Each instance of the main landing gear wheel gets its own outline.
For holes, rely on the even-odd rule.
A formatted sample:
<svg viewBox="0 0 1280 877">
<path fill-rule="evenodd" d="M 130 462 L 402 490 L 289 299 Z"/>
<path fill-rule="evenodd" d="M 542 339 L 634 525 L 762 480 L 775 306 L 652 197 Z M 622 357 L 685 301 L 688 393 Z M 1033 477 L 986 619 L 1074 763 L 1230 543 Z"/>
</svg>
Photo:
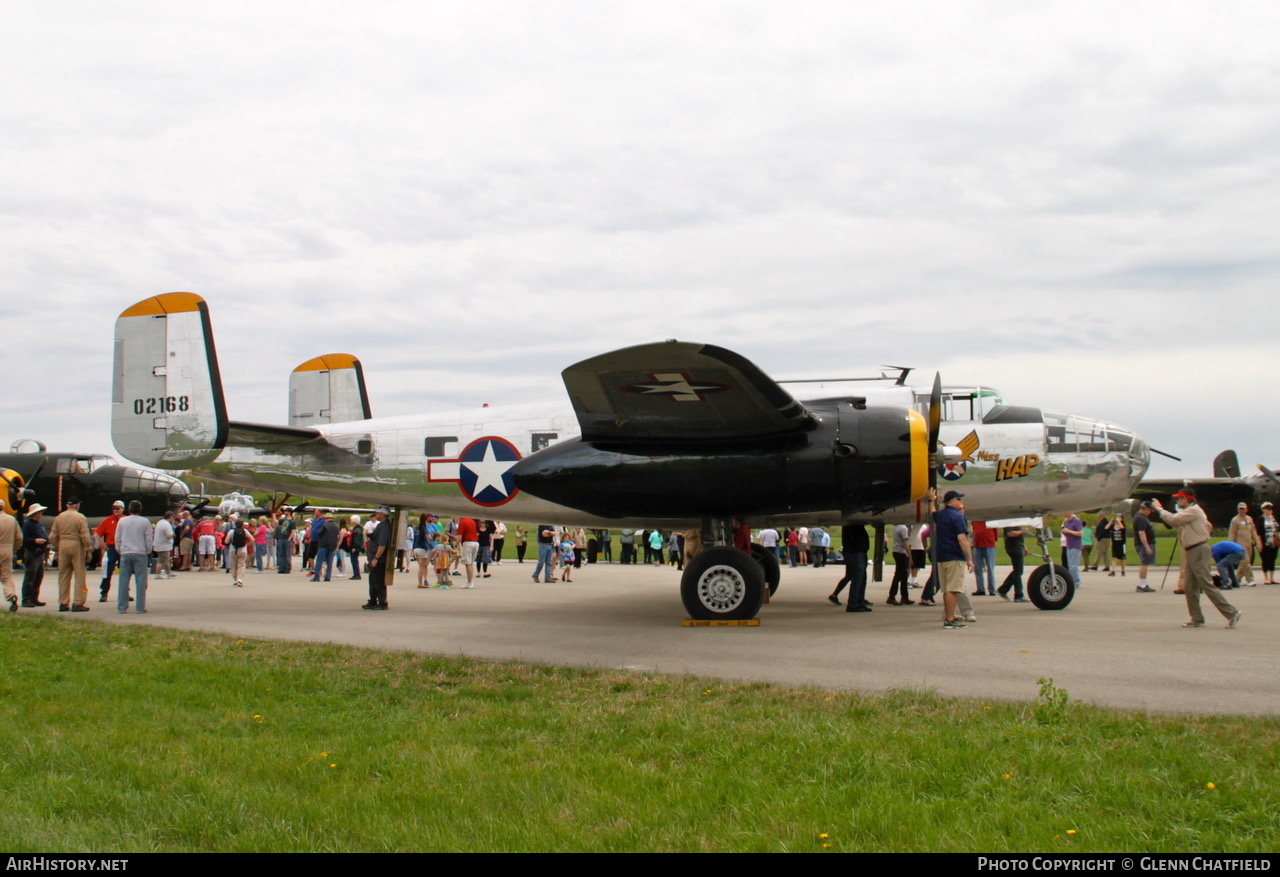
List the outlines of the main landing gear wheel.
<svg viewBox="0 0 1280 877">
<path fill-rule="evenodd" d="M 753 543 L 751 547 L 753 556 L 762 567 L 765 583 L 769 589 L 768 593 L 771 598 L 776 592 L 780 583 L 780 564 L 775 554 L 762 546 L 758 544 Z"/>
<path fill-rule="evenodd" d="M 745 553 L 733 547 L 712 547 L 702 551 L 691 560 L 684 571 L 681 584 L 681 595 L 684 606 L 691 618 L 699 620 L 746 620 L 756 617 L 764 598 L 765 578 L 761 564 Z"/>
<path fill-rule="evenodd" d="M 1051 576 L 1049 563 L 1038 566 L 1030 575 L 1027 584 L 1028 596 L 1037 608 L 1044 610 L 1058 610 L 1066 608 L 1073 599 L 1075 587 L 1066 568 L 1060 565 L 1054 565 Z"/>
</svg>

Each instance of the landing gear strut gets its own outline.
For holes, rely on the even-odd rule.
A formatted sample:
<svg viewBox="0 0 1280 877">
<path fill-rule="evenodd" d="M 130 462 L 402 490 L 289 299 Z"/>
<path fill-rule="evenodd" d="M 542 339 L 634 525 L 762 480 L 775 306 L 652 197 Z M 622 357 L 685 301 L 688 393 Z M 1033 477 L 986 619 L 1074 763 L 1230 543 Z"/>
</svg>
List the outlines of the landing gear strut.
<svg viewBox="0 0 1280 877">
<path fill-rule="evenodd" d="M 1066 608 L 1073 599 L 1075 588 L 1067 569 L 1054 563 L 1047 543 L 1053 532 L 1047 527 L 1042 527 L 1038 532 L 1037 539 L 1040 551 L 1046 562 L 1034 569 L 1028 577 L 1027 586 L 1028 597 L 1036 607 L 1042 610 L 1058 610 Z"/>
</svg>

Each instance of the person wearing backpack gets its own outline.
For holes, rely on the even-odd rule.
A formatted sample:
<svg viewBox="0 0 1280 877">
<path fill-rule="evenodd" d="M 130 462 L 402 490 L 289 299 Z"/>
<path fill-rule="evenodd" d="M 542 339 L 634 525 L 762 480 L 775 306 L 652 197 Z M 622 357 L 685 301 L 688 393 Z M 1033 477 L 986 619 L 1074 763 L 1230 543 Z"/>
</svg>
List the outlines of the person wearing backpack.
<svg viewBox="0 0 1280 877">
<path fill-rule="evenodd" d="M 227 543 L 231 554 L 233 582 L 233 587 L 243 587 L 242 574 L 247 565 L 248 555 L 247 548 L 251 541 L 251 537 L 246 529 L 244 521 L 240 519 L 239 514 L 232 514 L 231 529 L 227 535 Z"/>
</svg>

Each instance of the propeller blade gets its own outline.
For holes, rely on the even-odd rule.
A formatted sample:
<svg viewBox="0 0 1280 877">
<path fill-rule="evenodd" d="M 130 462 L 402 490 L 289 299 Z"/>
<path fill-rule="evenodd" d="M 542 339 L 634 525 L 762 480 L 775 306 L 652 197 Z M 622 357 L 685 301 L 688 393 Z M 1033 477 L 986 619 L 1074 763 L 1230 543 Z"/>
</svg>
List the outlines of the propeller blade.
<svg viewBox="0 0 1280 877">
<path fill-rule="evenodd" d="M 928 481 L 930 489 L 936 489 L 938 461 L 933 458 L 937 455 L 942 414 L 940 373 L 935 372 L 935 377 L 930 396 L 928 415 L 929 439 L 928 437 L 931 458 L 928 476 Z"/>
<path fill-rule="evenodd" d="M 1256 464 L 1258 470 L 1269 480 L 1278 485 L 1280 485 L 1280 478 L 1270 469 L 1259 463 L 1260 464 Z"/>
<path fill-rule="evenodd" d="M 26 485 L 33 485 L 43 470 L 49 459 L 46 455 L 42 460 L 30 477 L 26 478 Z"/>
</svg>

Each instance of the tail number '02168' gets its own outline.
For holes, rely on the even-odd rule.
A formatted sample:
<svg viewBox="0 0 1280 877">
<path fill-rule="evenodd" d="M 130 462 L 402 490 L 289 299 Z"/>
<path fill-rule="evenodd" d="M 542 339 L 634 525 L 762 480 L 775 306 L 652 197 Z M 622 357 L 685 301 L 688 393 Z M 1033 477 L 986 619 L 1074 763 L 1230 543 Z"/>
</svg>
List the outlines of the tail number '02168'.
<svg viewBox="0 0 1280 877">
<path fill-rule="evenodd" d="M 188 395 L 172 396 L 135 399 L 133 403 L 134 412 L 138 415 L 183 412 L 190 410 L 190 403 Z"/>
</svg>

